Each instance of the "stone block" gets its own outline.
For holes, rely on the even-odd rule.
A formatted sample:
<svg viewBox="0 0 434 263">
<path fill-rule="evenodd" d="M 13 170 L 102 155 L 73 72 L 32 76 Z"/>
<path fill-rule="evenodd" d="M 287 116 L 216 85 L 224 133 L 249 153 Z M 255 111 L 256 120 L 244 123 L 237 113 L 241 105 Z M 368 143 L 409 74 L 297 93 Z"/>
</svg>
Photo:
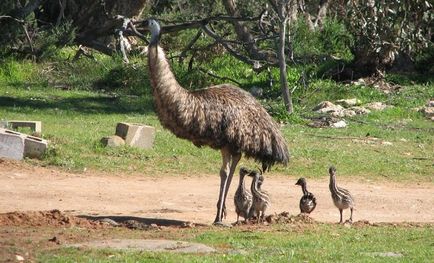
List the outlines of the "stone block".
<svg viewBox="0 0 434 263">
<path fill-rule="evenodd" d="M 150 126 L 139 124 L 122 123 L 118 123 L 116 127 L 116 135 L 124 139 L 126 144 L 132 146 L 141 148 L 146 149 L 152 148 L 154 142 L 155 136 L 155 128 Z"/>
<path fill-rule="evenodd" d="M 17 160 L 22 160 L 24 156 L 24 147 L 25 137 L 20 134 L 20 133 L 5 129 L 0 129 L 0 157 Z"/>
<path fill-rule="evenodd" d="M 48 144 L 47 140 L 32 136 L 26 136 L 25 140 L 24 155 L 25 157 L 34 158 L 42 158 L 42 157 L 45 152 L 47 148 Z"/>
<path fill-rule="evenodd" d="M 19 127 L 26 127 L 30 128 L 33 132 L 40 133 L 42 132 L 42 126 L 41 121 L 23 121 L 15 120 L 12 120 L 8 121 L 8 123 L 11 128 L 15 130 L 16 129 Z"/>
<path fill-rule="evenodd" d="M 125 145 L 125 143 L 124 139 L 119 136 L 115 135 L 111 135 L 113 136 L 108 136 L 104 137 L 101 139 L 101 143 L 105 146 L 110 147 L 116 147 L 120 146 Z"/>
</svg>

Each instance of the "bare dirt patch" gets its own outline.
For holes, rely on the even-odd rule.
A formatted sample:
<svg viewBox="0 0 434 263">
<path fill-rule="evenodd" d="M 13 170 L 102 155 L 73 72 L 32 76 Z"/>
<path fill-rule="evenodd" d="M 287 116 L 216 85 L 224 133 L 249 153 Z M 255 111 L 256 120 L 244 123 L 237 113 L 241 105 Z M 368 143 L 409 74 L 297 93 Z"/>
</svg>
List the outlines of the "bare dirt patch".
<svg viewBox="0 0 434 263">
<path fill-rule="evenodd" d="M 34 166 L 24 163 L 0 159 L 0 259 L 13 262 L 18 255 L 26 260 L 34 260 L 38 252 L 57 248 L 70 244 L 90 242 L 94 240 L 127 239 L 135 238 L 142 239 L 183 239 L 186 232 L 179 229 L 210 225 L 215 215 L 217 195 L 220 181 L 218 175 L 170 176 L 154 176 L 117 174 L 88 172 L 80 174 L 70 173 L 54 169 Z M 338 178 L 338 184 L 350 190 L 356 200 L 356 208 L 353 218 L 355 222 L 351 227 L 372 227 L 386 225 L 412 227 L 416 227 L 434 223 L 434 183 L 402 183 L 372 182 L 362 178 L 354 179 Z M 297 216 L 299 212 L 298 203 L 302 192 L 295 184 L 298 175 L 281 175 L 269 172 L 262 187 L 271 194 L 272 206 L 268 211 L 268 224 L 279 223 L 287 224 L 293 229 L 302 231 L 326 223 L 338 223 L 339 213 L 332 203 L 328 187 L 328 174 L 318 180 L 308 180 L 309 190 L 315 194 L 318 204 L 315 210 L 310 217 Z M 231 223 L 236 221 L 232 198 L 236 187 L 235 179 L 228 196 L 227 206 L 228 214 L 225 223 Z M 242 224 L 237 227 L 250 231 L 272 231 L 266 224 Z M 350 215 L 345 210 L 344 219 Z"/>
<path fill-rule="evenodd" d="M 0 164 L 0 213 L 30 211 L 50 211 L 56 209 L 72 215 L 82 215 L 98 217 L 116 216 L 121 217 L 135 217 L 151 220 L 156 219 L 211 224 L 214 218 L 219 185 L 219 175 L 171 176 L 143 176 L 88 172 L 81 174 L 75 174 L 42 167 L 37 167 L 22 163 L 3 160 Z M 356 201 L 356 208 L 354 212 L 354 221 L 366 220 L 372 223 L 385 222 L 434 222 L 434 183 L 401 183 L 373 182 L 362 178 L 356 179 L 341 178 L 337 179 L 339 185 L 351 191 Z M 302 192 L 295 184 L 298 175 L 280 175 L 269 172 L 263 187 L 271 194 L 272 205 L 267 214 L 278 214 L 286 210 L 291 216 L 299 213 L 298 203 Z M 339 213 L 332 203 L 328 187 L 328 177 L 326 173 L 323 178 L 318 180 L 308 180 L 309 190 L 315 194 L 318 204 L 316 209 L 310 216 L 315 220 L 321 222 L 338 222 Z M 236 179 L 229 191 L 227 203 L 228 215 L 226 223 L 235 222 L 236 218 L 232 200 L 236 187 Z M 349 211 L 344 211 L 344 218 L 349 218 Z"/>
</svg>

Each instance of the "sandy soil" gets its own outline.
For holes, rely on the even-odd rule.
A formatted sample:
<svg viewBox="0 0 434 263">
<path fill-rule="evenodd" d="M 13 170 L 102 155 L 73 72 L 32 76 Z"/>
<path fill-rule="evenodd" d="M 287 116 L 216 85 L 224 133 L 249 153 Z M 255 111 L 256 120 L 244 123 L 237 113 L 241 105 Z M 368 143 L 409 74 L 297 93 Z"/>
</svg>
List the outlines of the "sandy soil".
<svg viewBox="0 0 434 263">
<path fill-rule="evenodd" d="M 219 176 L 165 176 L 153 177 L 116 174 L 97 174 L 90 172 L 75 174 L 0 159 L 0 213 L 16 211 L 37 211 L 57 209 L 72 215 L 111 216 L 129 216 L 134 217 L 170 219 L 210 224 L 215 217 L 219 180 Z M 407 183 L 376 183 L 361 179 L 351 180 L 337 177 L 338 185 L 350 190 L 356 200 L 355 221 L 366 220 L 373 222 L 434 222 L 434 184 L 428 183 L 419 184 Z M 286 210 L 291 214 L 298 214 L 298 203 L 302 190 L 294 184 L 297 178 L 283 176 L 271 173 L 266 178 L 263 188 L 272 194 L 272 207 L 267 213 L 279 213 Z M 325 222 L 338 222 L 340 213 L 333 205 L 328 188 L 328 177 L 318 180 L 308 180 L 309 190 L 314 193 L 318 201 L 318 206 L 311 216 L 315 220 Z M 234 222 L 236 218 L 232 200 L 238 180 L 236 176 L 230 190 L 227 202 L 228 214 L 226 222 Z M 349 218 L 349 211 L 345 211 L 344 216 Z"/>
</svg>

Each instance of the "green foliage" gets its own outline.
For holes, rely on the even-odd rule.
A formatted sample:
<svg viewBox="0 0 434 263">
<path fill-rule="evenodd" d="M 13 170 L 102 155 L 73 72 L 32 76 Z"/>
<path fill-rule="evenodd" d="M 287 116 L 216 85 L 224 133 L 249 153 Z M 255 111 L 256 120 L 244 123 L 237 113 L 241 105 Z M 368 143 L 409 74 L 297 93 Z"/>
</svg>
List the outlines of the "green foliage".
<svg viewBox="0 0 434 263">
<path fill-rule="evenodd" d="M 417 68 L 419 72 L 432 76 L 434 76 L 434 43 L 431 42 L 426 48 L 422 49 L 416 57 L 415 62 L 416 68 Z"/>
<path fill-rule="evenodd" d="M 329 56 L 333 56 L 345 61 L 349 61 L 353 59 L 351 49 L 354 44 L 353 38 L 344 25 L 336 20 L 330 19 L 326 20 L 322 29 L 314 30 L 312 31 L 307 24 L 304 18 L 299 18 L 290 31 L 293 38 L 292 41 L 293 52 L 296 57 L 300 57 L 307 60 L 304 62 L 317 62 L 322 63 L 318 59 Z"/>
<path fill-rule="evenodd" d="M 22 61 L 18 61 L 12 58 L 9 58 L 5 60 L 0 60 L 0 83 L 17 84 L 29 81 L 34 80 L 34 76 L 37 71 L 37 65 L 29 61 L 24 60 Z"/>
<path fill-rule="evenodd" d="M 75 38 L 75 32 L 76 30 L 73 25 L 72 21 L 66 21 L 56 27 L 53 27 L 48 30 L 41 31 L 35 39 L 33 44 L 35 49 L 36 49 L 35 54 L 37 54 L 38 59 L 47 59 L 52 57 L 64 47 L 72 44 Z"/>
</svg>

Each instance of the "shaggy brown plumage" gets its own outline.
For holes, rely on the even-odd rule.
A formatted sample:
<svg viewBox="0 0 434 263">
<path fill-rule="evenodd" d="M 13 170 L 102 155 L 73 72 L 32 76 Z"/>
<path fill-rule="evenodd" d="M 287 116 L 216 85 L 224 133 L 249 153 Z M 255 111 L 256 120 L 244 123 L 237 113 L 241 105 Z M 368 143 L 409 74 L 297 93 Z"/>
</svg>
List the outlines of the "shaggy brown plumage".
<svg viewBox="0 0 434 263">
<path fill-rule="evenodd" d="M 148 20 L 148 26 L 151 32 L 151 40 L 148 50 L 148 61 L 151 81 L 157 114 L 163 126 L 171 131 L 178 137 L 192 141 L 197 147 L 206 146 L 222 151 L 223 163 L 221 170 L 221 186 L 218 205 L 218 211 L 215 222 L 221 222 L 222 213 L 228 189 L 237 164 L 241 157 L 242 152 L 247 157 L 262 163 L 264 171 L 276 163 L 288 164 L 289 153 L 284 139 L 277 125 L 262 106 L 247 92 L 230 84 L 224 84 L 190 92 L 180 86 L 172 72 L 163 50 L 158 44 L 160 32 L 159 24 L 154 20 Z"/>
</svg>

